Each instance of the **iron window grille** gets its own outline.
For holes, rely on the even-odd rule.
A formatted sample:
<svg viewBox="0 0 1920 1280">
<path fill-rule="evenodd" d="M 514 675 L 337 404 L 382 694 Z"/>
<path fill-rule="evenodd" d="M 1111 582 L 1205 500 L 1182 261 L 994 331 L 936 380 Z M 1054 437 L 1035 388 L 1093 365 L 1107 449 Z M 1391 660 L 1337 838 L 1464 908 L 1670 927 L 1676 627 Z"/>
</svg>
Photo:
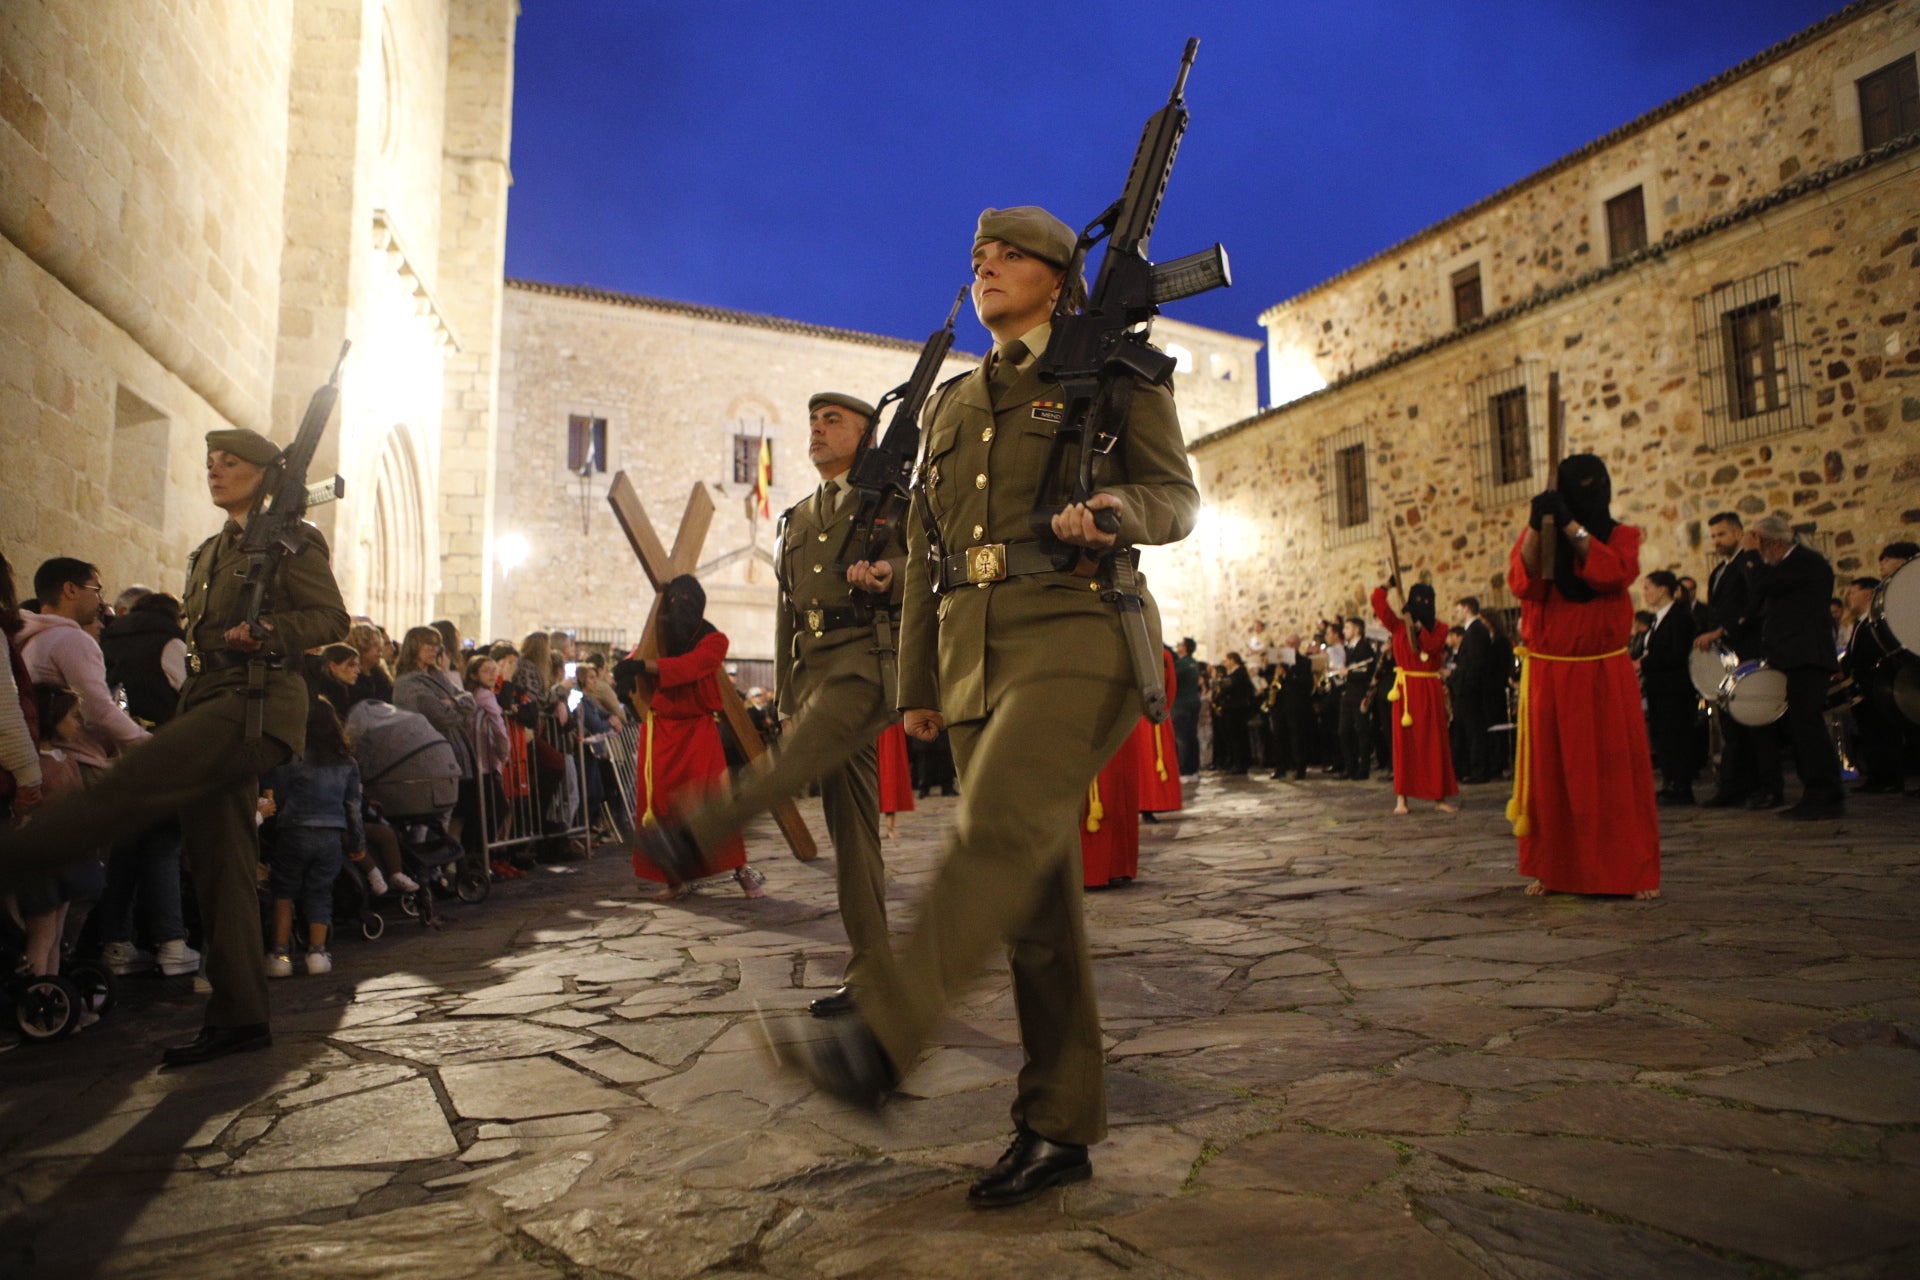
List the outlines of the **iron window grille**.
<svg viewBox="0 0 1920 1280">
<path fill-rule="evenodd" d="M 752 487 L 756 482 L 762 439 L 767 438 L 757 434 L 736 433 L 733 437 L 733 483 Z M 770 489 L 774 482 L 774 465 L 771 453 L 769 453 L 768 482 Z"/>
<path fill-rule="evenodd" d="M 1322 501 L 1328 547 L 1339 547 L 1365 539 L 1377 532 L 1375 504 L 1371 501 L 1369 452 L 1370 434 L 1364 425 L 1356 425 L 1335 434 L 1323 442 L 1321 463 Z"/>
<path fill-rule="evenodd" d="M 1798 332 L 1791 262 L 1716 288 L 1695 300 L 1696 332 L 1706 438 L 1710 448 L 1727 448 L 1808 426 L 1805 362 Z"/>
<path fill-rule="evenodd" d="M 1528 359 L 1475 380 L 1468 388 L 1470 419 L 1477 460 L 1478 484 L 1483 507 L 1495 507 L 1526 499 L 1538 486 L 1539 461 L 1549 453 L 1546 435 L 1549 419 L 1549 377 L 1544 361 Z"/>
</svg>

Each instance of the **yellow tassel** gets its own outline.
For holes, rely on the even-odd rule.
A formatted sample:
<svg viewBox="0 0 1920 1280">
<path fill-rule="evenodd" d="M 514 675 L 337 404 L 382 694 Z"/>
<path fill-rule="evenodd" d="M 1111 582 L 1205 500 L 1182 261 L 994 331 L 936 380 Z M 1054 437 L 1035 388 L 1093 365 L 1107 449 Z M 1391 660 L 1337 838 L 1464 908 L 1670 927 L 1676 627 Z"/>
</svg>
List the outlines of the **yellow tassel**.
<svg viewBox="0 0 1920 1280">
<path fill-rule="evenodd" d="M 1155 764 L 1157 776 L 1160 781 L 1165 782 L 1168 776 L 1164 753 L 1164 736 L 1160 731 L 1160 726 L 1152 726 L 1155 751 Z"/>
<path fill-rule="evenodd" d="M 1100 797 L 1098 778 L 1089 785 L 1088 798 L 1088 812 L 1085 826 L 1088 833 L 1097 833 L 1104 818 L 1104 810 Z"/>
</svg>

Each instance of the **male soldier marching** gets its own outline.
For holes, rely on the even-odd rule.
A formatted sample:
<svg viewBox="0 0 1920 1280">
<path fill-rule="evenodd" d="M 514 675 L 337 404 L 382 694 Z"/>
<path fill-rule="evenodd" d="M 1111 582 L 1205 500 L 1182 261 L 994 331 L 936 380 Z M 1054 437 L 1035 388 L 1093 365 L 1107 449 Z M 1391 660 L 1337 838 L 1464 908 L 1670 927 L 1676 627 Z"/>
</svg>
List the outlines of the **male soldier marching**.
<svg viewBox="0 0 1920 1280">
<path fill-rule="evenodd" d="M 1137 385 L 1120 447 L 1102 459 L 1091 500 L 1065 508 L 1051 523 L 1056 538 L 1085 552 L 1072 570 L 1058 571 L 1028 530 L 1060 414 L 1038 374 L 1059 292 L 1083 287 L 1065 276 L 1077 237 L 1042 208 L 984 211 L 974 241 L 972 294 L 977 313 L 996 341 L 993 354 L 980 368 L 945 387 L 933 404 L 909 540 L 898 693 L 907 732 L 925 742 L 949 727 L 961 781 L 961 806 L 943 865 L 921 909 L 917 926 L 892 965 L 854 975 L 855 1015 L 833 1021 L 830 1037 L 780 1046 L 822 1089 L 844 1100 L 878 1107 L 912 1065 L 944 1010 L 980 972 L 996 944 L 1008 949 L 1025 1058 L 1013 1111 L 1016 1135 L 1005 1156 L 968 1191 L 976 1206 L 1010 1205 L 1091 1174 L 1086 1147 L 1105 1137 L 1104 1055 L 1082 913 L 1077 808 L 1101 766 L 1125 741 L 1143 710 L 1118 613 L 1102 596 L 1111 586 L 1109 552 L 1185 538 L 1199 507 L 1169 389 Z M 1118 536 L 1096 527 L 1097 509 L 1119 514 Z M 1148 601 L 1151 642 L 1159 646 L 1158 618 Z"/>
<path fill-rule="evenodd" d="M 213 989 L 202 1030 L 192 1042 L 166 1050 L 163 1061 L 176 1067 L 272 1045 L 256 885 L 258 776 L 303 749 L 309 697 L 297 663 L 303 651 L 343 638 L 350 621 L 330 568 L 328 544 L 317 528 L 305 525 L 306 545 L 299 553 L 277 561 L 261 615 L 266 638 L 257 640 L 242 620 L 242 587 L 248 562 L 240 549 L 242 532 L 279 447 L 254 430 L 230 429 L 207 433 L 207 481 L 212 502 L 229 516 L 224 528 L 192 553 L 184 599 L 189 671 L 176 717 L 101 775 L 96 785 L 41 809 L 18 831 L 0 834 L 0 893 L 45 874 L 63 863 L 179 814 L 185 859 L 192 872 L 205 936 L 203 971 Z M 248 683 L 258 677 L 264 685 L 260 733 L 248 733 Z"/>
<path fill-rule="evenodd" d="M 783 514 L 776 572 L 782 589 L 776 624 L 776 682 L 779 714 L 793 722 L 782 734 L 766 768 L 738 774 L 734 791 L 687 815 L 672 827 L 641 833 L 643 849 L 667 841 L 678 847 L 653 859 L 660 865 L 684 864 L 742 828 L 752 818 L 818 781 L 835 856 L 840 909 L 852 950 L 848 979 L 890 959 L 877 795 L 877 734 L 896 717 L 876 650 L 875 607 L 881 599 L 896 624 L 906 551 L 896 532 L 882 560 L 857 562 L 838 574 L 833 567 L 858 504 L 849 475 L 874 423 L 874 407 L 848 394 L 823 392 L 810 397 L 809 456 L 823 482 L 817 491 Z M 809 1006 L 819 1018 L 848 1013 L 854 1006 L 845 986 Z"/>
</svg>

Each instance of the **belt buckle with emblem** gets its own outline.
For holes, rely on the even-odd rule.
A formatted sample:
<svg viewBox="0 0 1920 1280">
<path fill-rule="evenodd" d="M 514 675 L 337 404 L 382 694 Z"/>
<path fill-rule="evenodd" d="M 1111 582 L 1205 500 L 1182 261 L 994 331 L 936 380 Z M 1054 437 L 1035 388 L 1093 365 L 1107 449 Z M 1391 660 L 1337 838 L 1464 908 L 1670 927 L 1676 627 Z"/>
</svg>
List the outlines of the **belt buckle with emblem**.
<svg viewBox="0 0 1920 1280">
<path fill-rule="evenodd" d="M 203 664 L 201 656 L 198 652 L 190 652 L 186 659 L 186 665 L 190 674 L 197 675 L 202 674 Z"/>
<path fill-rule="evenodd" d="M 816 637 L 823 633 L 824 611 L 815 607 L 807 610 L 805 615 L 806 623 L 806 628 L 814 633 Z"/>
<path fill-rule="evenodd" d="M 1005 544 L 987 544 L 969 550 L 967 554 L 968 582 L 977 584 L 1000 581 L 1007 578 Z"/>
</svg>

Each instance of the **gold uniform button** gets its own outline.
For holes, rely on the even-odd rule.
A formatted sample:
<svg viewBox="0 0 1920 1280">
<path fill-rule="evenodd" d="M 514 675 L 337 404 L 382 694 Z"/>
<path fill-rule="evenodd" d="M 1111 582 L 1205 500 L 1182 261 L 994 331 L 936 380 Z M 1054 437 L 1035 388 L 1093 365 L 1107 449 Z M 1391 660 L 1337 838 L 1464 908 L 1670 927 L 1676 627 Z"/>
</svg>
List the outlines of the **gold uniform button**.
<svg viewBox="0 0 1920 1280">
<path fill-rule="evenodd" d="M 976 524 L 973 528 L 972 535 L 975 539 L 981 538 L 984 533 L 984 526 Z"/>
<path fill-rule="evenodd" d="M 1090 590 L 1098 591 L 1102 588 L 1098 582 L 1090 582 L 1089 585 Z"/>
<path fill-rule="evenodd" d="M 982 431 L 982 442 L 990 442 L 994 439 L 995 433 L 994 427 L 988 426 Z"/>
<path fill-rule="evenodd" d="M 816 563 L 812 568 L 812 572 L 818 574 L 823 571 L 822 566 Z"/>
<path fill-rule="evenodd" d="M 984 489 L 987 484 L 987 477 L 984 472 L 976 475 L 975 485 L 977 489 Z"/>
<path fill-rule="evenodd" d="M 828 533 L 822 532 L 817 535 L 817 541 L 824 542 L 828 540 Z"/>
</svg>

